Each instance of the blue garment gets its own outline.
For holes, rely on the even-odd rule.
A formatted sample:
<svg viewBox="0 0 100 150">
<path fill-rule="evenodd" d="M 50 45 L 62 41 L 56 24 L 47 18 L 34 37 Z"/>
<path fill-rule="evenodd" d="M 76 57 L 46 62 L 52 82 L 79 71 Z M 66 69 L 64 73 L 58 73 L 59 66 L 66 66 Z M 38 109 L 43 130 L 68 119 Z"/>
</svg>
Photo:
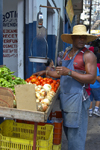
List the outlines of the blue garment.
<svg viewBox="0 0 100 150">
<path fill-rule="evenodd" d="M 51 66 L 47 66 L 49 67 L 51 71 L 55 71 L 55 69 L 50 67 Z"/>
<path fill-rule="evenodd" d="M 69 128 L 64 126 L 64 131 L 66 136 L 68 140 L 68 150 L 85 150 L 86 132 L 87 133 L 88 118 L 87 111 L 90 105 L 90 101 L 88 97 L 88 100 L 82 102 L 82 107 L 80 119 L 79 126 L 79 128 Z"/>
<path fill-rule="evenodd" d="M 100 88 L 100 84 L 99 81 L 96 80 L 94 84 L 90 84 L 90 88 Z M 100 76 L 99 69 L 97 66 L 97 76 Z"/>
<path fill-rule="evenodd" d="M 90 92 L 91 92 L 90 96 L 90 100 L 93 101 L 93 99 L 96 101 L 100 101 L 100 87 L 98 88 L 92 88 Z"/>
<path fill-rule="evenodd" d="M 60 91 L 61 107 L 63 118 L 63 124 L 65 128 L 65 132 L 68 140 L 68 150 L 84 150 L 85 144 L 86 135 L 87 129 L 88 116 L 87 109 L 88 109 L 90 105 L 90 101 L 88 98 L 86 101 L 82 102 L 83 92 L 83 86 L 78 81 L 74 79 L 70 76 L 61 76 L 60 81 Z M 74 71 L 75 71 L 73 64 L 74 60 L 74 59 L 78 52 L 76 54 L 71 60 L 62 60 L 62 66 L 64 66 Z M 67 53 L 64 58 L 67 56 L 68 52 Z M 81 140 L 80 142 L 80 138 L 81 136 Z M 76 147 L 76 143 L 78 144 Z M 83 126 L 85 127 L 82 127 Z"/>
</svg>

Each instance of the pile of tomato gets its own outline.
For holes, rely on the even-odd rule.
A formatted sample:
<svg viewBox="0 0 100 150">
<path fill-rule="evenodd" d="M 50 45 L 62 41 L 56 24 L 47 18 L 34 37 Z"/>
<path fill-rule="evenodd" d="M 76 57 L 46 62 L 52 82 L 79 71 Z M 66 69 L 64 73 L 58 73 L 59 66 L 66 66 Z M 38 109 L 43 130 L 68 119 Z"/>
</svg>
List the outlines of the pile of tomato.
<svg viewBox="0 0 100 150">
<path fill-rule="evenodd" d="M 55 80 L 51 78 L 47 78 L 47 77 L 44 78 L 40 76 L 33 75 L 31 76 L 25 80 L 25 81 L 29 83 L 29 82 L 33 84 L 40 85 L 44 86 L 46 84 L 50 84 L 51 86 L 51 91 L 52 89 L 55 93 L 56 92 L 60 84 L 60 79 Z"/>
</svg>

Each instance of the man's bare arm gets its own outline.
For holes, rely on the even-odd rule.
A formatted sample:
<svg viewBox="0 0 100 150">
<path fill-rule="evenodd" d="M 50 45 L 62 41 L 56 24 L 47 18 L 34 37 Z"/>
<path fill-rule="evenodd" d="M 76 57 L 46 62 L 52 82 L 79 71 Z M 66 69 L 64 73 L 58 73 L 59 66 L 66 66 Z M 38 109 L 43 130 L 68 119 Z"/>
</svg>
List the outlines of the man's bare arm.
<svg viewBox="0 0 100 150">
<path fill-rule="evenodd" d="M 94 83 L 96 79 L 97 67 L 97 61 L 95 55 L 89 51 L 85 53 L 84 56 L 85 66 L 86 74 L 82 74 L 75 71 L 72 71 L 71 77 L 72 77 L 81 83 L 86 83 L 93 84 Z M 56 71 L 59 71 L 59 74 L 62 75 L 68 75 L 68 72 L 71 70 L 65 67 L 58 67 L 57 66 Z"/>
</svg>

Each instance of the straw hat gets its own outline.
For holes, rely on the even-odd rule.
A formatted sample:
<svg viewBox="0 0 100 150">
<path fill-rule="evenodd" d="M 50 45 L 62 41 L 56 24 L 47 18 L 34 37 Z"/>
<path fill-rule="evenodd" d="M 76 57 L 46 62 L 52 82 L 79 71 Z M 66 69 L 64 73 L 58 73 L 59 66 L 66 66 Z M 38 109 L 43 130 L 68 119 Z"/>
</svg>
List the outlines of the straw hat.
<svg viewBox="0 0 100 150">
<path fill-rule="evenodd" d="M 70 44 L 73 44 L 73 41 L 71 36 L 74 35 L 87 35 L 87 42 L 86 40 L 87 43 L 95 40 L 96 38 L 97 40 L 97 36 L 90 34 L 88 34 L 86 30 L 86 26 L 84 25 L 76 25 L 73 27 L 73 31 L 72 34 L 62 34 L 61 37 L 62 41 Z"/>
</svg>

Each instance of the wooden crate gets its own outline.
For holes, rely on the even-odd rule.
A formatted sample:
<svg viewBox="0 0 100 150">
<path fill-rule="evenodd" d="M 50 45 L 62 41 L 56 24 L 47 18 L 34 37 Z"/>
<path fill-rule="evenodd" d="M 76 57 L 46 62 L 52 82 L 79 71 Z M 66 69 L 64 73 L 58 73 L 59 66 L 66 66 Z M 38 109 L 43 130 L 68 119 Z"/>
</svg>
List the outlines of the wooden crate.
<svg viewBox="0 0 100 150">
<path fill-rule="evenodd" d="M 14 108 L 2 107 L 1 105 L 0 110 L 0 115 L 1 117 L 5 117 L 15 119 L 25 120 L 29 121 L 42 122 L 46 122 L 49 116 L 52 109 L 57 98 L 58 97 L 60 88 L 59 87 L 54 97 L 53 98 L 53 99 L 47 110 L 45 112 L 41 112 L 36 110 L 31 111 L 33 110 L 28 110 L 27 108 L 27 110 L 23 108 L 23 109 Z M 4 94 L 6 95 L 6 93 Z M 5 97 L 6 100 L 6 96 Z"/>
</svg>

